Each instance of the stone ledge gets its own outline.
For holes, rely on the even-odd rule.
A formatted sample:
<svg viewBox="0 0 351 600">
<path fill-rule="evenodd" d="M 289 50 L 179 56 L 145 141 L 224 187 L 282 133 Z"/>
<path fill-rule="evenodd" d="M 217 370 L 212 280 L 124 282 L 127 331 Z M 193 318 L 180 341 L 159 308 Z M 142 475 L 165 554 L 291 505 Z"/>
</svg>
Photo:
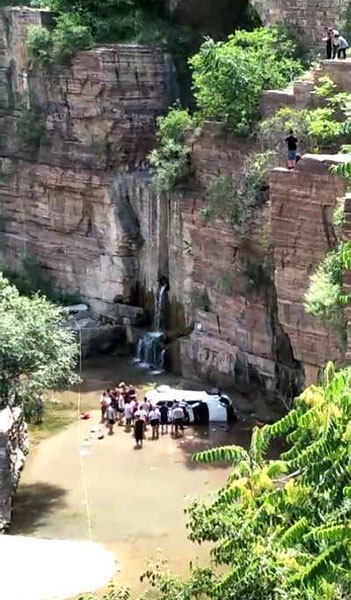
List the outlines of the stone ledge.
<svg viewBox="0 0 351 600">
<path fill-rule="evenodd" d="M 284 167 L 277 167 L 272 170 L 272 173 L 284 172 L 285 173 L 289 172 L 292 174 L 302 172 L 307 172 L 313 174 L 327 174 L 329 170 L 330 166 L 334 165 L 347 163 L 351 161 L 351 155 L 347 154 L 315 154 L 305 153 L 297 163 L 295 169 L 290 171 Z"/>
</svg>

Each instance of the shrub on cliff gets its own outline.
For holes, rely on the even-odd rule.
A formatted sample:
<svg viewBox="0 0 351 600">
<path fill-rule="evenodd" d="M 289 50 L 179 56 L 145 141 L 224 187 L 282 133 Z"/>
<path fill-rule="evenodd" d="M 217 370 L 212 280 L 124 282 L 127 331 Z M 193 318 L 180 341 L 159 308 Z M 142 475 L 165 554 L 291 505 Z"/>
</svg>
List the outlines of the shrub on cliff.
<svg viewBox="0 0 351 600">
<path fill-rule="evenodd" d="M 169 111 L 167 115 L 158 119 L 158 130 L 157 135 L 158 145 L 157 149 L 153 150 L 149 156 L 149 160 L 154 172 L 154 187 L 158 193 L 166 192 L 170 191 L 173 187 L 189 175 L 189 163 L 190 147 L 186 146 L 185 134 L 192 126 L 192 119 L 188 111 L 180 109 L 179 107 L 172 107 Z"/>
<path fill-rule="evenodd" d="M 35 295 L 30 298 L 20 295 L 17 289 L 8 282 L 0 272 L 0 408 L 21 404 L 25 406 L 32 401 L 33 396 L 38 396 L 46 389 L 58 388 L 75 383 L 78 379 L 75 373 L 76 362 L 78 355 L 78 349 L 73 334 L 62 327 L 64 316 L 62 309 L 54 305 L 44 297 Z"/>
<path fill-rule="evenodd" d="M 343 274 L 346 269 L 351 269 L 351 242 L 341 242 L 337 249 L 329 253 L 317 269 L 316 273 L 312 275 L 308 291 L 305 296 L 304 305 L 307 312 L 316 316 L 321 316 L 344 336 L 346 331 L 346 324 L 343 312 L 345 304 L 350 303 L 350 298 L 344 294 L 342 289 L 343 281 Z"/>
<path fill-rule="evenodd" d="M 275 149 L 281 155 L 285 155 L 285 149 L 286 145 L 284 140 L 289 129 L 293 129 L 299 141 L 299 148 L 301 152 L 315 152 L 326 151 L 333 152 L 337 150 L 341 141 L 349 142 L 351 131 L 351 95 L 347 93 L 335 93 L 336 86 L 329 77 L 325 76 L 321 78 L 314 90 L 315 96 L 322 105 L 315 108 L 299 110 L 286 107 L 279 110 L 271 117 L 260 122 L 257 128 L 257 136 L 263 148 Z"/>
<path fill-rule="evenodd" d="M 27 41 L 27 47 L 30 59 L 33 65 L 39 64 L 46 65 L 52 61 L 53 42 L 51 33 L 46 27 L 31 25 L 28 30 Z"/>
<path fill-rule="evenodd" d="M 82 24 L 80 16 L 76 14 L 63 14 L 56 18 L 56 27 L 52 32 L 41 26 L 30 26 L 27 38 L 27 46 L 30 59 L 33 65 L 47 65 L 51 63 L 64 63 L 77 51 L 91 48 L 93 44 L 93 38 L 90 30 L 87 26 Z"/>
<path fill-rule="evenodd" d="M 207 39 L 198 52 L 190 61 L 193 72 L 193 88 L 198 108 L 203 118 L 213 118 L 223 121 L 238 134 L 248 134 L 259 117 L 259 102 L 263 90 L 271 88 L 282 88 L 303 72 L 302 63 L 294 57 L 294 46 L 288 38 L 276 28 L 261 28 L 250 32 L 238 31 L 225 42 L 215 42 L 211 39 Z"/>
<path fill-rule="evenodd" d="M 91 48 L 93 44 L 93 38 L 89 27 L 81 23 L 79 15 L 75 14 L 64 14 L 58 17 L 55 28 L 52 34 L 53 48 L 53 58 L 54 62 L 66 62 L 73 54 L 79 50 L 85 50 Z"/>
<path fill-rule="evenodd" d="M 235 229 L 243 234 L 247 231 L 245 225 L 255 215 L 256 209 L 266 201 L 267 175 L 271 167 L 271 163 L 275 156 L 274 152 L 268 151 L 264 153 L 254 153 L 248 156 L 243 165 L 240 175 L 234 180 L 228 176 L 220 176 L 212 180 L 206 193 L 207 206 L 203 209 L 202 214 L 206 221 L 218 218 L 228 223 Z"/>
<path fill-rule="evenodd" d="M 335 110 L 330 107 L 324 107 L 322 108 L 298 110 L 287 108 L 282 108 L 273 116 L 264 120 L 259 124 L 257 132 L 259 140 L 263 148 L 269 148 L 274 149 L 281 155 L 285 155 L 285 149 L 286 145 L 284 141 L 288 131 L 292 128 L 298 140 L 300 152 L 317 152 L 323 149 L 330 149 L 334 147 L 338 144 L 342 134 L 342 124 L 335 120 Z"/>
<path fill-rule="evenodd" d="M 104 43 L 130 41 L 148 41 L 152 43 L 163 43 L 167 38 L 170 29 L 167 9 L 163 0 L 84 0 L 84 3 L 80 0 L 32 0 L 31 5 L 37 7 L 48 8 L 62 15 L 74 15 L 78 19 L 77 24 L 87 27 L 95 42 Z"/>
</svg>

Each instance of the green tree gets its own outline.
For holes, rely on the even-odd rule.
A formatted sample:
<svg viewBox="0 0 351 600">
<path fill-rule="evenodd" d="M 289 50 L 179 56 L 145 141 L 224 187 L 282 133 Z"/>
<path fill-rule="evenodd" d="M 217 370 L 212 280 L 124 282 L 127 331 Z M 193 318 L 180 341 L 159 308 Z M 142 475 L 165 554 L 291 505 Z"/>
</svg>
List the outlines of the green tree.
<svg viewBox="0 0 351 600">
<path fill-rule="evenodd" d="M 166 16 L 163 0 L 40 0 L 32 0 L 31 6 L 44 7 L 68 16 L 74 15 L 77 25 L 88 27 L 90 33 L 97 42 L 109 42 L 135 39 L 140 34 L 143 27 L 149 19 L 158 20 Z"/>
<path fill-rule="evenodd" d="M 193 72 L 193 88 L 198 108 L 203 118 L 215 118 L 225 122 L 236 132 L 240 134 L 248 134 L 259 117 L 259 102 L 263 90 L 271 88 L 281 88 L 285 86 L 297 76 L 302 73 L 302 65 L 294 56 L 294 46 L 288 38 L 276 28 L 260 28 L 250 32 L 238 31 L 225 42 L 215 42 L 211 39 L 207 39 L 198 52 L 190 61 Z"/>
<path fill-rule="evenodd" d="M 51 32 L 47 28 L 37 25 L 31 25 L 28 30 L 27 41 L 27 46 L 30 59 L 33 65 L 39 64 L 46 65 L 52 61 L 53 43 Z"/>
<path fill-rule="evenodd" d="M 57 17 L 55 30 L 51 31 L 41 26 L 31 26 L 28 31 L 27 44 L 30 59 L 33 65 L 48 65 L 51 63 L 65 63 L 79 50 L 83 50 L 90 49 L 93 44 L 93 37 L 90 28 L 84 22 L 79 13 L 62 13 Z"/>
<path fill-rule="evenodd" d="M 350 298 L 343 293 L 343 275 L 344 271 L 351 268 L 351 242 L 341 242 L 336 250 L 329 253 L 318 267 L 316 273 L 311 276 L 309 289 L 305 297 L 304 305 L 307 312 L 316 316 L 321 315 L 330 323 L 346 333 L 346 324 L 343 313 L 344 305 L 350 302 Z"/>
<path fill-rule="evenodd" d="M 52 34 L 53 48 L 53 58 L 54 62 L 66 62 L 73 54 L 79 50 L 85 50 L 91 48 L 93 44 L 93 39 L 92 34 L 88 26 L 82 24 L 79 15 L 74 13 L 72 14 L 63 14 L 58 17 L 55 28 Z"/>
<path fill-rule="evenodd" d="M 43 296 L 35 295 L 30 298 L 20 295 L 17 289 L 13 286 L 0 273 L 0 407 L 19 405 L 30 405 L 34 396 L 40 396 L 45 389 L 60 388 L 73 384 L 79 380 L 75 372 L 78 350 L 74 335 L 64 327 L 64 313 L 62 309 L 54 305 Z"/>
</svg>

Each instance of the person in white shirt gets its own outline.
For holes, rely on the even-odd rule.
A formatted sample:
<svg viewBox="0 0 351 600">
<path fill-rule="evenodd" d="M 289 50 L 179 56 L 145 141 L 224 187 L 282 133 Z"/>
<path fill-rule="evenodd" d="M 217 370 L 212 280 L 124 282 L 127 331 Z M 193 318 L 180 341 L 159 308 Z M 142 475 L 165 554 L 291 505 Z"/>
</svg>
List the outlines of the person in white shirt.
<svg viewBox="0 0 351 600">
<path fill-rule="evenodd" d="M 184 412 L 180 405 L 179 404 L 175 404 L 175 405 L 172 412 L 172 422 L 174 423 L 175 435 L 176 437 L 178 434 L 178 430 L 179 432 L 180 430 L 183 435 L 184 427 L 183 425 L 184 421 Z"/>
<path fill-rule="evenodd" d="M 147 423 L 148 419 L 148 411 L 147 411 L 141 407 L 138 411 L 139 415 L 139 416 L 143 421 L 144 419 L 145 424 Z"/>
<path fill-rule="evenodd" d="M 119 392 L 118 396 L 117 405 L 118 417 L 119 425 L 121 425 L 123 420 L 125 405 L 125 395 L 121 392 Z"/>
<path fill-rule="evenodd" d="M 161 415 L 159 408 L 157 406 L 152 408 L 149 414 L 149 418 L 152 429 L 152 439 L 154 440 L 159 438 L 159 430 Z"/>
<path fill-rule="evenodd" d="M 347 49 L 349 45 L 345 38 L 338 33 L 339 32 L 334 32 L 334 43 L 337 48 L 337 57 L 340 59 L 346 59 L 346 49 Z"/>
<path fill-rule="evenodd" d="M 175 435 L 174 434 L 174 427 L 173 410 L 175 406 L 176 402 L 176 401 L 172 402 L 168 402 L 167 404 L 168 408 L 168 421 L 171 425 L 171 436 Z"/>
<path fill-rule="evenodd" d="M 108 397 L 107 392 L 104 391 L 101 396 L 100 398 L 101 418 L 101 423 L 104 423 L 107 407 L 110 402 L 110 398 Z"/>
<path fill-rule="evenodd" d="M 110 403 L 107 407 L 106 412 L 107 425 L 109 430 L 109 435 L 113 435 L 113 428 L 116 421 L 116 414 L 115 410 L 111 404 Z"/>
<path fill-rule="evenodd" d="M 131 426 L 134 412 L 133 410 L 133 406 L 131 406 L 131 403 L 126 403 L 124 408 L 125 426 L 127 431 L 130 431 Z"/>
<path fill-rule="evenodd" d="M 141 409 L 142 409 L 148 413 L 149 413 L 150 409 L 150 405 L 148 401 L 147 401 L 145 397 L 143 401 L 141 404 Z"/>
<path fill-rule="evenodd" d="M 132 420 L 134 417 L 134 413 L 136 412 L 137 408 L 137 403 L 136 399 L 132 399 L 129 404 L 130 407 L 132 412 Z"/>
</svg>

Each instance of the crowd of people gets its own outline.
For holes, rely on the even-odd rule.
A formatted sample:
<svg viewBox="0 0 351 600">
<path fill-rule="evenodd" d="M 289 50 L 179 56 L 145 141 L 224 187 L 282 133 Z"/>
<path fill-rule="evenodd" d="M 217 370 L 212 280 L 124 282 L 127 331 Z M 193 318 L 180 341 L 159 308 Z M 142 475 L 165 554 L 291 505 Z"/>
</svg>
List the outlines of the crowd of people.
<svg viewBox="0 0 351 600">
<path fill-rule="evenodd" d="M 337 30 L 330 27 L 325 27 L 324 37 L 323 40 L 326 44 L 326 59 L 346 59 L 346 51 L 349 46 L 348 42 L 346 40 Z"/>
<path fill-rule="evenodd" d="M 177 402 L 161 402 L 157 405 L 152 405 L 145 396 L 141 402 L 138 402 L 135 387 L 126 385 L 125 381 L 121 383 L 112 389 L 108 389 L 102 393 L 100 400 L 101 414 L 101 422 L 105 424 L 108 429 L 109 435 L 113 435 L 115 424 L 124 425 L 127 432 L 133 431 L 137 447 L 142 447 L 145 436 L 148 426 L 151 426 L 152 440 L 158 440 L 161 431 L 161 435 L 168 434 L 168 429 L 170 425 L 171 435 L 177 436 L 183 434 L 184 429 L 185 409 Z"/>
</svg>

